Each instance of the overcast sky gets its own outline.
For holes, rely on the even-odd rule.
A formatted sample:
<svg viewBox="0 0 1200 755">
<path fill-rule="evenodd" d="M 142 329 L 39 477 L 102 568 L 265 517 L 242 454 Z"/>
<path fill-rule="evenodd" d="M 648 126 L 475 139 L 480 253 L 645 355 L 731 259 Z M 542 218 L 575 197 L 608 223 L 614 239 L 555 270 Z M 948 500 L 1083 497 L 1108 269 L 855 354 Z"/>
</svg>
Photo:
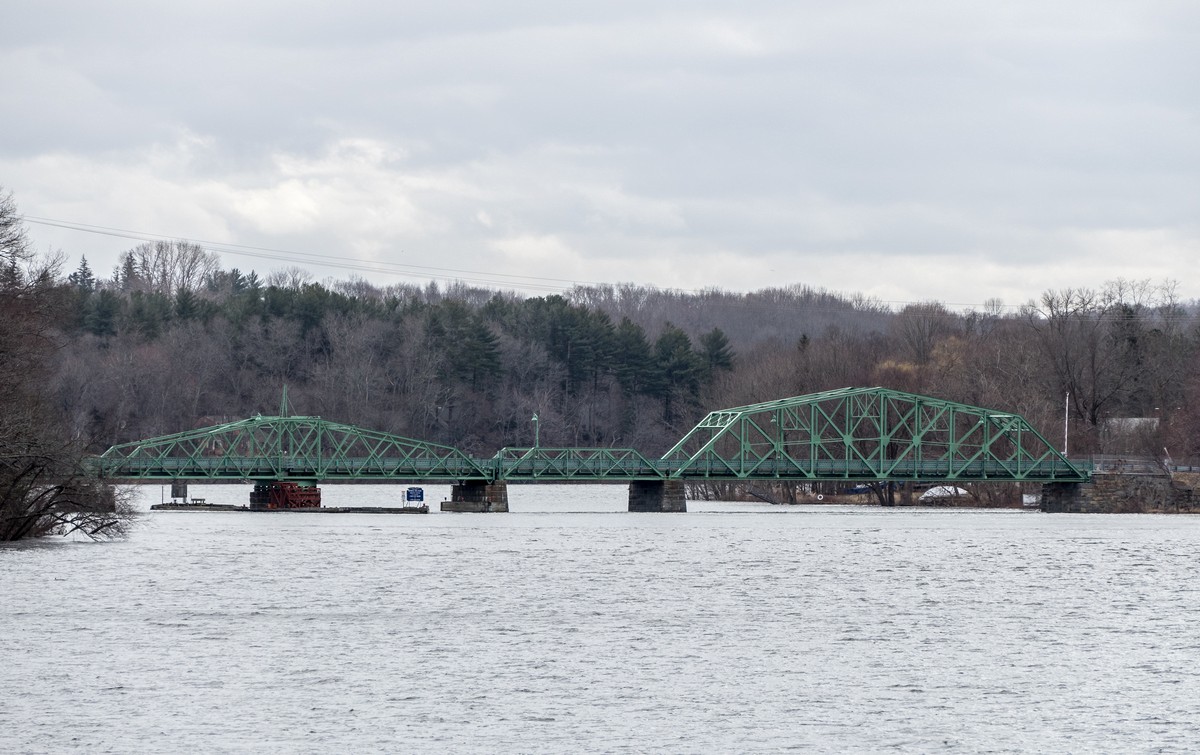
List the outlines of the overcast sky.
<svg viewBox="0 0 1200 755">
<path fill-rule="evenodd" d="M 579 283 L 631 281 L 667 287 L 745 290 L 795 283 L 866 293 L 893 302 L 928 300 L 978 305 L 993 297 L 1017 305 L 1052 287 L 1097 286 L 1117 277 L 1177 280 L 1185 298 L 1200 295 L 1200 3 L 1190 0 L 857 1 L 627 2 L 425 2 L 346 0 L 337 3 L 9 0 L 0 32 L 0 181 L 27 216 L 166 236 L 284 250 L 276 259 L 221 252 L 222 265 L 267 273 L 298 261 L 320 277 L 360 275 L 381 283 L 454 277 L 538 293 Z M 39 249 L 62 248 L 76 265 L 80 253 L 104 276 L 136 240 L 33 224 L 29 230 Z M 323 269 L 304 253 L 344 258 L 350 265 Z"/>
</svg>

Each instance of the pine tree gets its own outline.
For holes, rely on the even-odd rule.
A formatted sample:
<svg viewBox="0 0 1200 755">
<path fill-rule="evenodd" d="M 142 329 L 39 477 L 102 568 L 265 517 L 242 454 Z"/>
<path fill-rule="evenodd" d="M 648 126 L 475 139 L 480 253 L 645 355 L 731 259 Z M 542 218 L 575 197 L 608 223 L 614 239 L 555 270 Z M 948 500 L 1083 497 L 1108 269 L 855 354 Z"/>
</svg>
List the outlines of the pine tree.
<svg viewBox="0 0 1200 755">
<path fill-rule="evenodd" d="M 93 272 L 87 262 L 86 256 L 82 256 L 80 264 L 77 271 L 68 276 L 68 280 L 73 286 L 86 293 L 90 293 L 96 289 L 96 280 Z"/>
<path fill-rule="evenodd" d="M 201 312 L 201 303 L 199 298 L 191 291 L 185 288 L 180 288 L 176 294 L 174 305 L 174 315 L 179 320 L 184 320 L 193 319 L 199 317 Z"/>
<path fill-rule="evenodd" d="M 714 328 L 713 330 L 700 336 L 700 344 L 702 348 L 702 358 L 705 365 L 705 380 L 711 382 L 718 370 L 732 370 L 734 355 L 728 339 L 720 328 Z"/>
<path fill-rule="evenodd" d="M 674 420 L 678 397 L 690 402 L 696 398 L 703 366 L 700 356 L 694 352 L 689 338 L 684 331 L 668 322 L 655 343 L 655 362 L 657 369 L 657 382 L 655 386 L 664 408 L 664 421 L 670 423 Z"/>
<path fill-rule="evenodd" d="M 624 317 L 616 329 L 614 337 L 614 371 L 624 393 L 628 398 L 646 391 L 651 381 L 651 374 L 655 372 L 651 346 L 641 326 Z"/>
<path fill-rule="evenodd" d="M 85 330 L 101 337 L 106 337 L 115 335 L 117 331 L 117 322 L 121 308 L 121 299 L 114 293 L 106 289 L 102 289 L 88 299 L 83 312 L 83 326 Z"/>
</svg>

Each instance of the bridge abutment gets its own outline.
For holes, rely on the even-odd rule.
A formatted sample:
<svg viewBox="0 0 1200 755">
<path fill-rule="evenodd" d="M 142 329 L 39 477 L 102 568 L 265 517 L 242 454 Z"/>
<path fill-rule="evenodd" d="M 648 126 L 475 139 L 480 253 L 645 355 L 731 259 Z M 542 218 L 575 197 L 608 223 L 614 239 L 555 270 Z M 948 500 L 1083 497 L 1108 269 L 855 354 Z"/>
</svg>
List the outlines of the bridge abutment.
<svg viewBox="0 0 1200 755">
<path fill-rule="evenodd" d="M 683 480 L 634 480 L 629 483 L 629 499 L 628 512 L 687 512 L 684 485 Z"/>
<path fill-rule="evenodd" d="M 1041 511 L 1057 513 L 1189 513 L 1200 511 L 1200 498 L 1192 486 L 1167 474 L 1117 474 L 1095 473 L 1090 483 L 1046 483 L 1042 485 Z"/>
<path fill-rule="evenodd" d="M 442 512 L 461 512 L 478 513 L 495 512 L 499 513 L 508 512 L 507 484 L 503 481 L 489 482 L 481 480 L 469 480 L 452 485 L 451 500 L 442 502 L 440 507 Z"/>
</svg>

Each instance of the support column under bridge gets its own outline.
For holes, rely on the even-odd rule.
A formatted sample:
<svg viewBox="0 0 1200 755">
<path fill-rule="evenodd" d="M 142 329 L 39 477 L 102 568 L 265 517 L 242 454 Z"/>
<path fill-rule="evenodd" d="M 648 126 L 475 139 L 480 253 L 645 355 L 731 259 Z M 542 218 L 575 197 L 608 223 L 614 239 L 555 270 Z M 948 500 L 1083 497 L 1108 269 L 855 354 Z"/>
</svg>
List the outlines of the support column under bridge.
<svg viewBox="0 0 1200 755">
<path fill-rule="evenodd" d="M 507 485 L 505 481 L 488 482 L 481 480 L 469 480 L 452 485 L 451 500 L 441 502 L 441 511 L 482 513 L 489 512 L 508 512 L 508 502 Z"/>
<path fill-rule="evenodd" d="M 452 485 L 451 500 L 442 502 L 440 510 L 450 512 L 509 512 L 507 486 L 504 481 L 489 482 L 472 480 Z M 651 481 L 632 481 L 629 485 L 629 501 L 628 510 L 632 512 L 686 512 L 684 482 L 677 480 L 655 480 Z"/>
<path fill-rule="evenodd" d="M 647 481 L 635 480 L 629 483 L 629 499 L 628 512 L 687 512 L 684 485 L 682 480 L 651 480 Z"/>
</svg>

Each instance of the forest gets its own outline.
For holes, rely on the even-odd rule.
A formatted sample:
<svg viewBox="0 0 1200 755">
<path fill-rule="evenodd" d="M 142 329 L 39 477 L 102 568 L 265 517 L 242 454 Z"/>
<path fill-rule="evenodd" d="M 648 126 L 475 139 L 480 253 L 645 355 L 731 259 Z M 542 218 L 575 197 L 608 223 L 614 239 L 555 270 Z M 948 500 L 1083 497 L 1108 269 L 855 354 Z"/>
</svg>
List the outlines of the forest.
<svg viewBox="0 0 1200 755">
<path fill-rule="evenodd" d="M 184 241 L 145 242 L 126 250 L 117 269 L 102 275 L 68 252 L 39 257 L 10 240 L 4 248 L 3 316 L 28 328 L 11 327 L 0 343 L 6 401 L 40 405 L 39 423 L 54 428 L 57 441 L 95 453 L 117 443 L 278 411 L 284 384 L 294 411 L 450 445 L 487 457 L 504 446 L 530 446 L 536 413 L 543 446 L 634 446 L 649 454 L 661 453 L 710 410 L 848 386 L 881 386 L 1021 413 L 1054 445 L 1061 445 L 1067 418 L 1071 455 L 1136 454 L 1182 462 L 1200 459 L 1200 306 L 1181 300 L 1174 282 L 1116 280 L 1094 288 L 1044 290 L 1016 308 L 992 301 L 976 309 L 953 310 L 935 300 L 892 307 L 862 295 L 815 289 L 801 283 L 749 292 L 671 290 L 631 284 L 578 287 L 540 296 L 448 283 L 379 285 L 360 278 L 318 281 L 297 267 L 260 273 L 223 266 L 216 254 Z M 11 195 L 6 196 L 7 229 L 23 234 Z"/>
<path fill-rule="evenodd" d="M 452 445 L 480 455 L 531 443 L 531 416 L 538 414 L 545 445 L 628 446 L 659 453 L 713 409 L 849 386 L 882 386 L 1021 413 L 1055 444 L 1062 440 L 1064 412 L 1070 422 L 1071 454 L 1136 453 L 1193 460 L 1200 452 L 1200 323 L 1195 302 L 1178 301 L 1173 284 L 1114 280 L 1100 289 L 1048 290 L 1018 309 L 992 303 L 980 310 L 952 311 L 938 302 L 911 303 L 895 311 L 868 298 L 794 285 L 742 294 L 718 290 L 683 292 L 633 285 L 580 287 L 541 297 L 453 284 L 375 286 L 361 278 L 317 282 L 297 267 L 265 275 L 221 267 L 215 255 L 185 242 L 155 242 L 129 249 L 112 275 L 98 279 L 85 261 L 58 282 L 63 347 L 55 353 L 52 390 L 72 434 L 98 450 L 116 443 L 252 415 L 276 413 L 285 383 L 296 411 Z"/>
</svg>

